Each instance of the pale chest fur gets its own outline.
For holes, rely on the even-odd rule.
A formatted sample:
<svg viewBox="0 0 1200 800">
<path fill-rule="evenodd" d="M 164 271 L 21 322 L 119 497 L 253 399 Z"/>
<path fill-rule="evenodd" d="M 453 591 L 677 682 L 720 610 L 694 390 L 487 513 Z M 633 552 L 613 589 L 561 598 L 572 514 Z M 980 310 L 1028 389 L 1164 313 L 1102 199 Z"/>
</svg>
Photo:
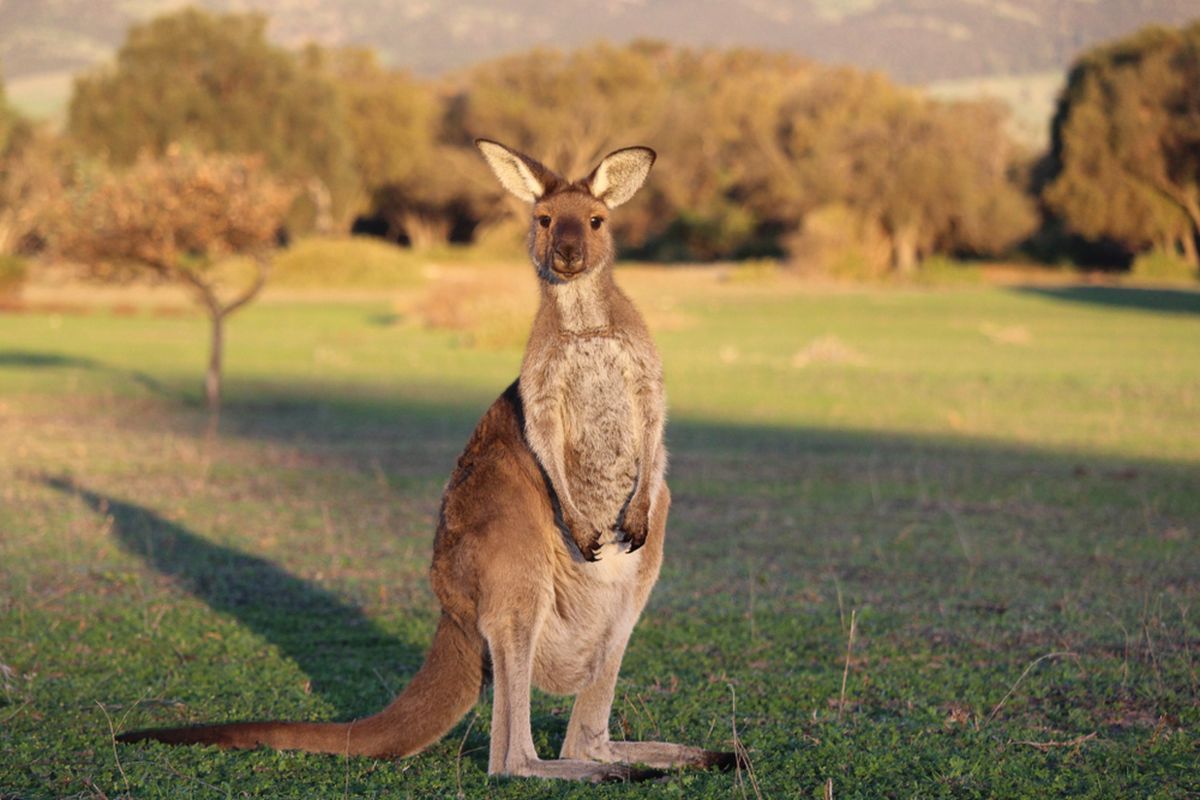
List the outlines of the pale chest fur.
<svg viewBox="0 0 1200 800">
<path fill-rule="evenodd" d="M 566 338 L 561 353 L 560 411 L 563 423 L 563 454 L 569 488 L 579 510 L 585 517 L 601 527 L 612 527 L 634 487 L 640 465 L 643 424 L 641 410 L 635 394 L 637 378 L 634 362 L 620 339 L 606 337 Z"/>
<path fill-rule="evenodd" d="M 522 393 L 535 393 L 537 401 L 525 405 L 535 427 L 557 430 L 555 437 L 531 438 L 531 444 L 542 463 L 561 463 L 563 483 L 580 516 L 602 532 L 601 543 L 614 540 L 612 530 L 636 486 L 644 461 L 650 419 L 662 421 L 661 391 L 647 392 L 647 386 L 660 386 L 661 378 L 657 355 L 641 324 L 614 326 L 612 312 L 613 295 L 606 292 L 602 277 L 591 276 L 554 288 L 549 296 L 555 312 L 553 334 L 548 334 L 522 368 Z M 629 303 L 621 296 L 615 302 Z M 551 418 L 555 425 L 543 425 Z"/>
</svg>

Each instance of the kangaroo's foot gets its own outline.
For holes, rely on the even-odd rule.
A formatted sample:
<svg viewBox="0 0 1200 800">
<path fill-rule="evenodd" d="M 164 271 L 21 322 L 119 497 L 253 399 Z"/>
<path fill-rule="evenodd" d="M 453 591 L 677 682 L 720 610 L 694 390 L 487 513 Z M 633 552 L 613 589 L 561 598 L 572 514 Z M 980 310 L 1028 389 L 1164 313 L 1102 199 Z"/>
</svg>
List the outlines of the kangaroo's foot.
<svg viewBox="0 0 1200 800">
<path fill-rule="evenodd" d="M 605 763 L 639 764 L 658 769 L 671 769 L 680 767 L 715 768 L 725 771 L 733 769 L 739 765 L 739 758 L 734 752 L 713 751 L 691 746 L 661 742 L 607 741 L 594 743 L 583 752 L 564 753 L 565 757 L 590 759 Z"/>
<path fill-rule="evenodd" d="M 662 771 L 655 769 L 643 769 L 620 763 L 598 763 L 592 760 L 572 759 L 545 760 L 535 758 L 513 763 L 509 762 L 499 774 L 506 775 L 587 781 L 595 783 L 608 782 L 635 782 L 649 780 L 663 776 Z"/>
</svg>

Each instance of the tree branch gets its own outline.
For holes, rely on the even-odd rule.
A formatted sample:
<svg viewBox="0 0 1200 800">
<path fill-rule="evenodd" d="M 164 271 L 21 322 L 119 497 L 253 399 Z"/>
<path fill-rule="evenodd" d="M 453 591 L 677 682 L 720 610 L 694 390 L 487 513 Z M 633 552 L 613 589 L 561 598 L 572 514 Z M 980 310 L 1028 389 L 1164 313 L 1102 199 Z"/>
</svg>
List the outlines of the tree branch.
<svg viewBox="0 0 1200 800">
<path fill-rule="evenodd" d="M 270 259 L 264 252 L 259 252 L 254 255 L 256 272 L 254 281 L 244 292 L 224 307 L 220 312 L 222 316 L 226 316 L 236 311 L 256 297 L 265 285 L 270 272 Z"/>
<path fill-rule="evenodd" d="M 192 287 L 201 302 L 208 310 L 211 316 L 218 317 L 223 315 L 219 299 L 211 286 L 194 273 L 186 269 L 177 267 L 166 270 L 167 274 L 173 275 L 185 283 Z"/>
<path fill-rule="evenodd" d="M 1190 222 L 1194 233 L 1200 233 L 1200 205 L 1195 198 L 1188 198 L 1184 189 L 1176 186 L 1169 181 L 1161 178 L 1156 179 L 1145 176 L 1128 167 L 1123 167 L 1123 171 L 1135 182 L 1166 200 L 1183 212 Z"/>
</svg>

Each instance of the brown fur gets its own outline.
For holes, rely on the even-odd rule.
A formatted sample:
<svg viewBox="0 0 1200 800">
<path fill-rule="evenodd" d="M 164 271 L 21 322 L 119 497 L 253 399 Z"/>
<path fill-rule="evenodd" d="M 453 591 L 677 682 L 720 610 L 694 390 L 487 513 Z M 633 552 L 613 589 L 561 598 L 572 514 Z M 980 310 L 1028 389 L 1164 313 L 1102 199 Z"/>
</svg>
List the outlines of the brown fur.
<svg viewBox="0 0 1200 800">
<path fill-rule="evenodd" d="M 670 494 L 665 482 L 664 401 L 660 360 L 642 318 L 611 278 L 614 249 L 606 218 L 610 209 L 636 192 L 653 162 L 653 152 L 636 147 L 610 154 L 587 179 L 569 184 L 531 158 L 484 140 L 478 144 L 504 186 L 534 202 L 529 250 L 541 280 L 542 297 L 519 377 L 487 410 L 460 457 L 443 496 L 431 570 L 431 582 L 443 610 L 425 665 L 389 707 L 370 718 L 348 723 L 256 722 L 122 733 L 121 741 L 157 740 L 175 744 L 206 743 L 232 748 L 268 747 L 388 757 L 410 755 L 438 740 L 475 704 L 490 665 L 495 682 L 489 773 L 594 780 L 638 778 L 630 762 L 656 767 L 733 765 L 733 755 L 661 742 L 612 742 L 608 727 L 617 674 L 629 636 L 656 581 L 661 563 Z M 528 693 L 534 685 L 548 692 L 577 696 L 559 760 L 541 760 L 533 747 Z"/>
</svg>

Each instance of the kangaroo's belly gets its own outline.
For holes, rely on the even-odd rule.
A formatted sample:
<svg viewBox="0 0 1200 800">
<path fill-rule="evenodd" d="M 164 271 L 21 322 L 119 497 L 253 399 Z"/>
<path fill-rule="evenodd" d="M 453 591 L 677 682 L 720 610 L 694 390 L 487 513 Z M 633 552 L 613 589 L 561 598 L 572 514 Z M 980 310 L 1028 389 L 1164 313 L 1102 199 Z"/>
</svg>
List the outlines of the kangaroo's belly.
<svg viewBox="0 0 1200 800">
<path fill-rule="evenodd" d="M 584 564 L 571 560 L 561 561 L 554 582 L 554 597 L 545 621 L 540 629 L 534 653 L 533 683 L 544 691 L 564 695 L 575 694 L 598 679 L 610 656 L 619 655 L 641 612 L 639 582 L 645 578 L 639 570 L 644 554 L 643 550 L 627 553 L 627 545 L 607 544 L 600 550 L 598 562 Z"/>
<path fill-rule="evenodd" d="M 599 527 L 608 528 L 615 524 L 624 505 L 634 488 L 638 473 L 643 421 L 633 387 L 635 378 L 631 361 L 617 340 L 596 337 L 571 343 L 567 347 L 563 389 L 564 454 L 567 479 L 572 498 L 581 513 Z"/>
</svg>

